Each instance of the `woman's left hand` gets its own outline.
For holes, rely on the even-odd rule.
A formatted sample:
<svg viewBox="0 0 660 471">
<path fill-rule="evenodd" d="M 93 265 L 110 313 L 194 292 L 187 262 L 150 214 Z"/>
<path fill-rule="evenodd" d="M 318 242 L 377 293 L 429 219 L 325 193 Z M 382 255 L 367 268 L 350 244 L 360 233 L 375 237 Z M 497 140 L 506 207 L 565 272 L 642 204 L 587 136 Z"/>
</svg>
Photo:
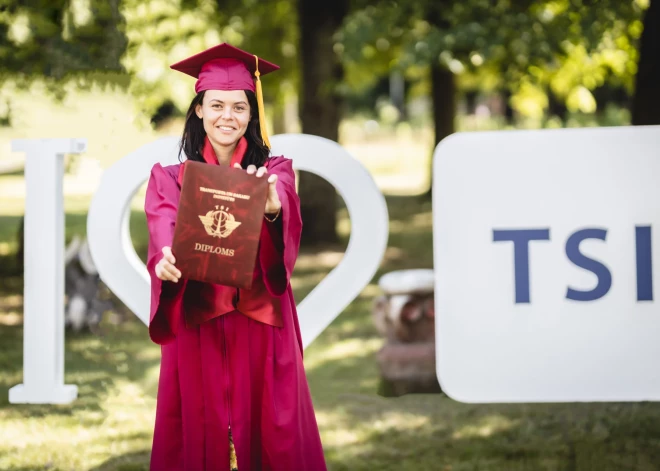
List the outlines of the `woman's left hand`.
<svg viewBox="0 0 660 471">
<path fill-rule="evenodd" d="M 276 174 L 268 175 L 268 181 L 269 185 L 268 190 L 268 194 L 265 207 L 265 214 L 272 216 L 278 214 L 281 209 L 281 203 L 276 188 L 277 180 L 278 178 Z M 260 167 L 258 170 L 255 165 L 249 165 L 246 170 L 248 174 L 256 174 L 256 177 L 260 178 L 268 174 L 267 167 Z M 241 168 L 240 164 L 234 164 L 234 168 Z"/>
</svg>

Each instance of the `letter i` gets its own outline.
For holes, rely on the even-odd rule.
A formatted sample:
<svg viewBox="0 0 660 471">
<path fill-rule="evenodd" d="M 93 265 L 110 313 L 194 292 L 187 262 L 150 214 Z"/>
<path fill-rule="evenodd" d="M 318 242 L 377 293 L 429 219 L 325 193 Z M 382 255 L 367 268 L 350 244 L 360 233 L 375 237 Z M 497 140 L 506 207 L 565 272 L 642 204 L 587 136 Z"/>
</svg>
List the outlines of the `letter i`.
<svg viewBox="0 0 660 471">
<path fill-rule="evenodd" d="M 635 226 L 636 236 L 636 260 L 637 282 L 637 301 L 653 301 L 652 258 L 651 226 Z"/>
</svg>

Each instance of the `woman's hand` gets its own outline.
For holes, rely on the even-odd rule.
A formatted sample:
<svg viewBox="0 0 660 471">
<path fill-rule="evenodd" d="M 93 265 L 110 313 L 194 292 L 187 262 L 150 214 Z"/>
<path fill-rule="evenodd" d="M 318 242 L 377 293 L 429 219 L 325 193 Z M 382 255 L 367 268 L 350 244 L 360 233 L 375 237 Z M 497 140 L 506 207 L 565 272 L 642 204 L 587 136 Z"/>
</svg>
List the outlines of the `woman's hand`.
<svg viewBox="0 0 660 471">
<path fill-rule="evenodd" d="M 155 265 L 155 272 L 158 278 L 165 281 L 171 281 L 177 283 L 182 274 L 175 266 L 175 260 L 170 247 L 166 246 L 162 248 L 163 258 Z"/>
<path fill-rule="evenodd" d="M 282 207 L 276 188 L 278 176 L 273 174 L 268 177 L 269 188 L 268 189 L 268 195 L 265 207 L 265 214 L 272 216 L 278 214 Z M 247 168 L 247 174 L 256 174 L 256 177 L 262 177 L 268 173 L 266 167 L 260 167 L 258 170 L 255 165 L 249 165 Z M 234 168 L 241 168 L 240 164 L 234 164 Z"/>
</svg>

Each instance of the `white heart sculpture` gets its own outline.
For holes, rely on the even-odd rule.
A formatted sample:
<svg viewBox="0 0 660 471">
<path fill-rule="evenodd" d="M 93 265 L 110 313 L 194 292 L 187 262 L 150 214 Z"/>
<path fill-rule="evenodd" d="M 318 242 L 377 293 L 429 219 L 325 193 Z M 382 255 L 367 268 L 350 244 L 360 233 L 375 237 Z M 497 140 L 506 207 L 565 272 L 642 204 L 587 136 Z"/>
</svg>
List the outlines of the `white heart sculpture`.
<svg viewBox="0 0 660 471">
<path fill-rule="evenodd" d="M 363 165 L 336 142 L 316 136 L 301 134 L 283 134 L 271 137 L 273 154 L 291 158 L 295 169 L 315 173 L 330 182 L 344 199 L 351 222 L 351 236 L 343 259 L 307 296 L 298 306 L 299 321 L 305 349 L 358 295 L 371 280 L 379 266 L 386 248 L 388 236 L 388 212 L 384 197 Z M 145 266 L 136 253 L 129 232 L 129 205 L 135 193 L 147 179 L 154 164 L 170 165 L 178 162 L 178 137 L 165 137 L 143 146 L 117 162 L 103 174 L 100 186 L 91 203 L 87 221 L 87 231 L 91 255 L 103 281 L 146 325 L 149 319 L 150 301 L 149 276 Z"/>
</svg>

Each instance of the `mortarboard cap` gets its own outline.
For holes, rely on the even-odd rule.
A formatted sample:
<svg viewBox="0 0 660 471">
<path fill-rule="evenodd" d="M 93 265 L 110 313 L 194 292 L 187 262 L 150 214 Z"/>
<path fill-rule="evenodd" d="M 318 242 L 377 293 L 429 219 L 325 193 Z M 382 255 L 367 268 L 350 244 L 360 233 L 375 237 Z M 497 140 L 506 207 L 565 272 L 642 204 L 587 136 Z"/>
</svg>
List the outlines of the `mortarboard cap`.
<svg viewBox="0 0 660 471">
<path fill-rule="evenodd" d="M 226 43 L 222 43 L 174 64 L 169 67 L 197 79 L 195 86 L 196 93 L 207 90 L 249 90 L 256 92 L 258 104 L 262 138 L 265 144 L 270 147 L 265 125 L 265 119 L 260 76 L 278 70 L 279 66 L 261 59 L 254 55 Z"/>
</svg>

